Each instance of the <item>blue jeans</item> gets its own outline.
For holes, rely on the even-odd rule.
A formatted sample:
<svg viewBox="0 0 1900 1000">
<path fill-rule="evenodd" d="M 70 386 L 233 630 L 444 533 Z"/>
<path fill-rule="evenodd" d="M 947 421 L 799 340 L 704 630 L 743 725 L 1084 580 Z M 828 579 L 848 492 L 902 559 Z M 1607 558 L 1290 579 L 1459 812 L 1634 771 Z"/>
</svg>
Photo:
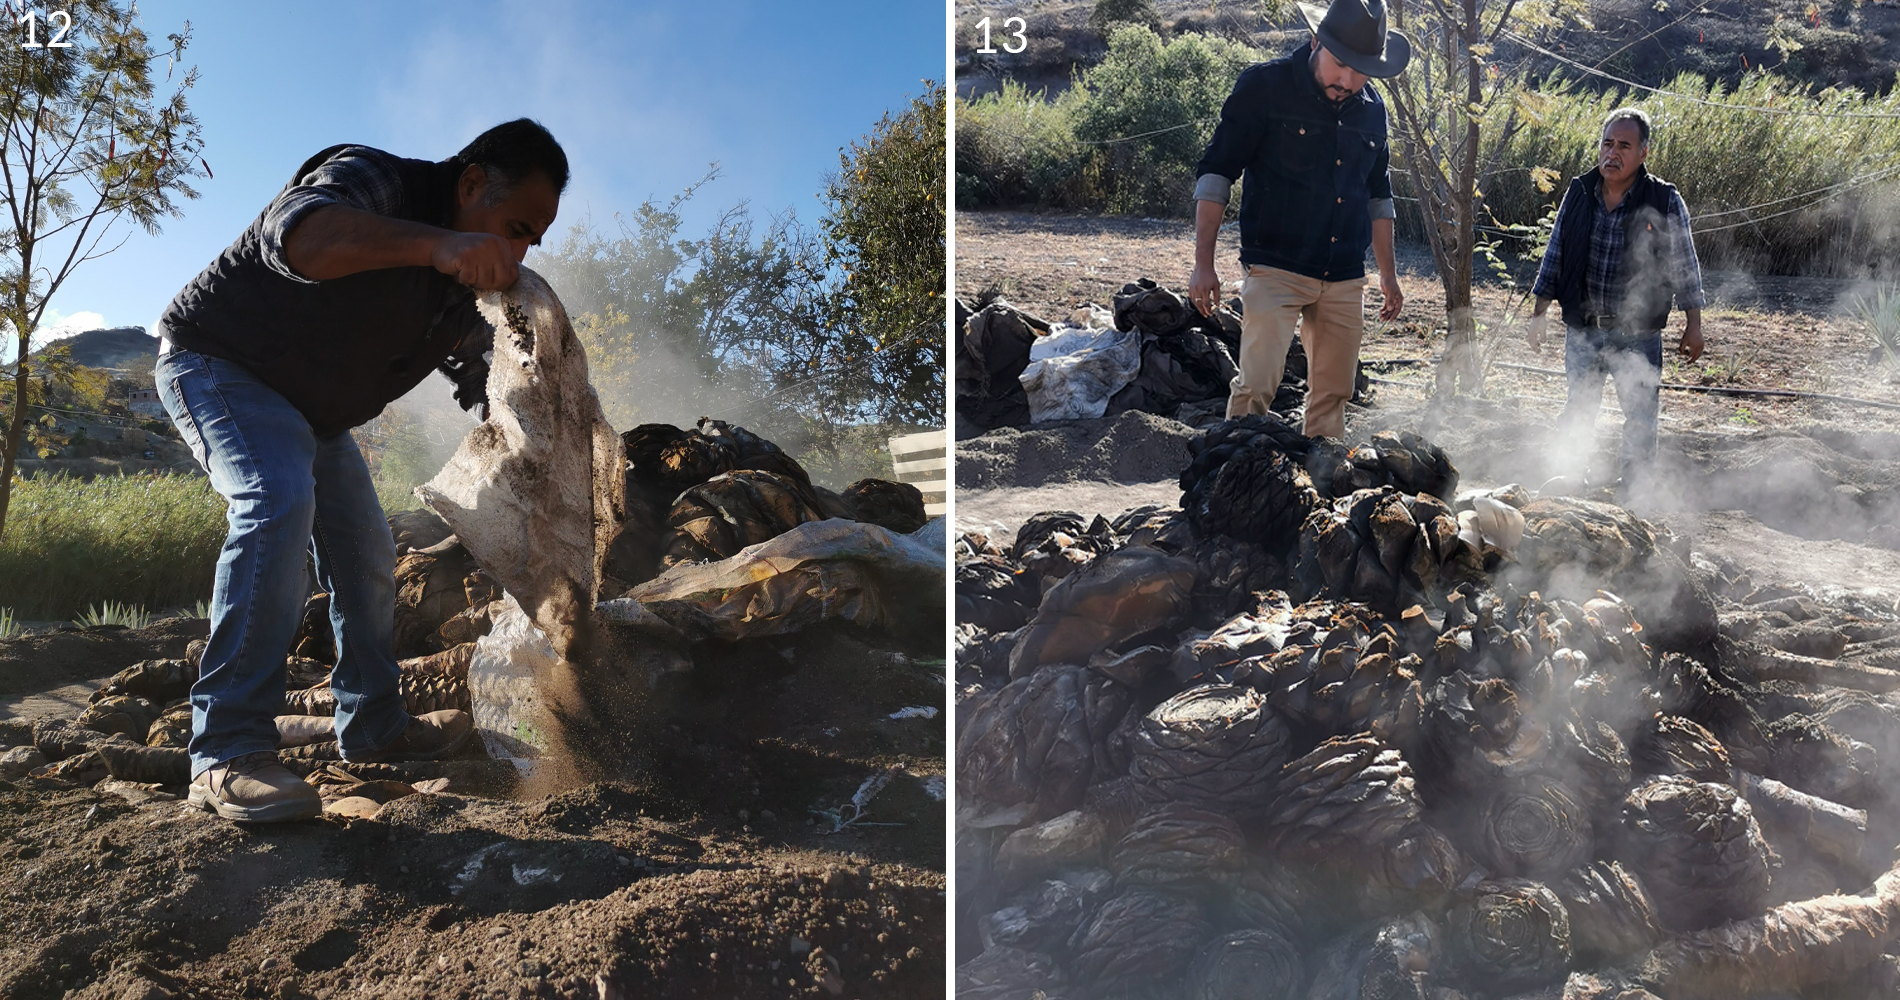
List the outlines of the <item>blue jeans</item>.
<svg viewBox="0 0 1900 1000">
<path fill-rule="evenodd" d="M 1568 327 L 1565 342 L 1565 367 L 1568 384 L 1566 406 L 1558 422 L 1567 432 L 1590 440 L 1606 374 L 1613 379 L 1618 402 L 1625 416 L 1619 460 L 1619 474 L 1627 479 L 1647 473 L 1656 455 L 1662 348 L 1660 331 L 1634 333 L 1591 327 Z"/>
<path fill-rule="evenodd" d="M 216 567 L 208 645 L 190 695 L 194 730 L 189 746 L 194 777 L 220 762 L 278 746 L 274 719 L 283 709 L 287 684 L 285 659 L 309 596 L 305 553 L 314 556 L 318 585 L 332 595 L 330 614 L 338 658 L 330 679 L 336 698 L 336 730 L 344 755 L 378 750 L 400 737 L 409 720 L 399 692 L 399 672 L 393 652 L 395 546 L 363 457 L 348 432 L 320 440 L 297 409 L 238 364 L 188 351 L 161 356 L 155 374 L 159 398 L 227 507 L 229 530 Z"/>
</svg>

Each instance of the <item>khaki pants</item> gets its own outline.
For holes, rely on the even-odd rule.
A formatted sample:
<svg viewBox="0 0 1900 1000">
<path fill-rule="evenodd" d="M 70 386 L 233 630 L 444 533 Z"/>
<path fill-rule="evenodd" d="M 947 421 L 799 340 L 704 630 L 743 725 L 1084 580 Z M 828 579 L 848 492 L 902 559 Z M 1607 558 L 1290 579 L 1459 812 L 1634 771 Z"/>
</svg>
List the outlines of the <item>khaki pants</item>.
<svg viewBox="0 0 1900 1000">
<path fill-rule="evenodd" d="M 1367 278 L 1328 282 L 1261 265 L 1250 265 L 1241 291 L 1244 306 L 1242 340 L 1237 375 L 1232 382 L 1227 416 L 1269 412 L 1297 326 L 1303 330 L 1303 344 L 1308 360 L 1308 391 L 1303 432 L 1309 436 L 1344 437 L 1344 404 L 1353 395 L 1363 323 L 1363 292 Z"/>
</svg>

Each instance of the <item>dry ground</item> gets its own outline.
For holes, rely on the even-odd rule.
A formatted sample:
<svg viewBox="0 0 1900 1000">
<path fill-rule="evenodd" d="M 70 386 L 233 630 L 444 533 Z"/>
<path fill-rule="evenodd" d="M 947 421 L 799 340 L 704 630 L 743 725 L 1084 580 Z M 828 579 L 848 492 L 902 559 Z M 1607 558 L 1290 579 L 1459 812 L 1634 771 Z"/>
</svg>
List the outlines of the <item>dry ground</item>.
<svg viewBox="0 0 1900 1000">
<path fill-rule="evenodd" d="M 1524 428 L 1548 428 L 1563 405 L 1564 378 L 1502 367 L 1500 362 L 1561 370 L 1560 335 L 1534 351 L 1521 339 L 1528 303 L 1500 286 L 1480 288 L 1477 298 L 1489 374 L 1481 398 L 1449 408 L 1435 405 L 1428 394 L 1432 361 L 1444 349 L 1444 295 L 1423 247 L 1401 245 L 1398 256 L 1405 306 L 1394 323 L 1377 320 L 1378 293 L 1369 291 L 1363 358 L 1396 363 L 1380 375 L 1372 408 L 1349 407 L 1348 436 L 1358 439 L 1385 427 L 1417 429 L 1442 442 L 1473 485 L 1526 476 Z M 1869 341 L 1843 316 L 1849 282 L 1712 272 L 1704 275 L 1712 306 L 1703 314 L 1707 351 L 1692 364 L 1670 354 L 1683 320 L 1678 312 L 1665 335 L 1665 381 L 1709 386 L 1818 392 L 1883 401 L 1900 408 L 1900 383 L 1873 363 Z M 968 211 L 957 218 L 957 292 L 966 298 L 990 291 L 1053 321 L 1089 303 L 1105 306 L 1123 283 L 1145 276 L 1182 289 L 1192 265 L 1191 225 L 1183 221 Z M 1900 555 L 1886 548 L 1810 524 L 1793 534 L 1769 527 L 1748 511 L 1724 511 L 1720 497 L 1700 496 L 1695 481 L 1682 481 L 1675 502 L 1651 512 L 1766 578 L 1824 586 L 1878 586 L 1900 594 Z M 1840 434 L 1866 452 L 1879 483 L 1900 457 L 1892 429 L 1900 411 L 1806 399 L 1742 398 L 1664 391 L 1661 423 L 1664 456 L 1701 456 L 1730 447 L 1771 449 L 1778 433 Z M 1131 505 L 1179 499 L 1169 476 L 1113 483 L 1102 478 L 1019 488 L 959 490 L 957 527 L 1012 527 L 1037 510 L 1064 509 L 1112 514 Z M 1608 387 L 1597 427 L 1598 465 L 1609 461 L 1622 417 Z M 1217 258 L 1223 280 L 1237 280 L 1237 235 L 1224 229 Z"/>
<path fill-rule="evenodd" d="M 782 643 L 699 650 L 697 670 L 639 735 L 636 764 L 578 787 L 521 789 L 512 798 L 449 792 L 396 799 L 370 819 L 335 818 L 255 828 L 229 823 L 184 805 L 182 789 L 107 782 L 89 789 L 28 776 L 0 787 L 0 996 L 10 1000 L 355 997 L 941 997 L 945 951 L 944 718 L 891 717 L 904 708 L 944 708 L 941 634 L 897 639 L 822 630 Z M 71 714 L 62 700 L 139 658 L 177 654 L 205 622 L 173 619 L 136 632 L 102 626 L 0 641 L 0 691 L 12 712 Z M 869 775 L 891 775 L 857 823 L 839 830 L 820 812 L 847 804 Z"/>
</svg>

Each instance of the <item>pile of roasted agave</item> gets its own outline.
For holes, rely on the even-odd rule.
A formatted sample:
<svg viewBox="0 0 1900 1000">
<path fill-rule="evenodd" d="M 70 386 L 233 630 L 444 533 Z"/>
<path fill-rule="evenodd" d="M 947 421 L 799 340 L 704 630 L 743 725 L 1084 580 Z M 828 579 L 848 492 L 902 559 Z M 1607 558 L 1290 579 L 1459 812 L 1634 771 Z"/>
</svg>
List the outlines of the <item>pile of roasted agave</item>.
<svg viewBox="0 0 1900 1000">
<path fill-rule="evenodd" d="M 1445 453 L 1411 434 L 1381 434 L 1356 449 L 1303 438 L 1270 414 L 1217 424 L 1191 445 L 1180 509 L 1137 508 L 1112 519 L 1056 511 L 1030 519 L 1008 545 L 976 533 L 958 538 L 958 996 L 992 998 L 1874 997 L 1900 995 L 1900 871 L 1893 871 L 1900 816 L 1900 623 L 1891 607 L 1763 586 L 1611 503 L 1506 488 L 1462 495 Z"/>
</svg>

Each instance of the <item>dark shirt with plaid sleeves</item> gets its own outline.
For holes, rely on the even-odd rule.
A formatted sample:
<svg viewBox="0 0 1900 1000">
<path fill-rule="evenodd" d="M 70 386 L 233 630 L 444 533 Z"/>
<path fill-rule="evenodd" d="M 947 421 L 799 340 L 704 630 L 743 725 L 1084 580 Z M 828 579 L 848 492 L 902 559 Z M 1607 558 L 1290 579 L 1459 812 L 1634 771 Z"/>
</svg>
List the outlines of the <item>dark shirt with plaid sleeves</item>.
<svg viewBox="0 0 1900 1000">
<path fill-rule="evenodd" d="M 1659 314 L 1665 319 L 1672 296 L 1676 306 L 1685 310 L 1705 308 L 1706 303 L 1686 205 L 1674 188 L 1640 168 L 1638 178 L 1614 211 L 1603 207 L 1600 172 L 1594 170 L 1575 180 L 1567 191 L 1532 290 L 1535 296 L 1560 302 L 1566 323 L 1579 327 L 1593 317 L 1616 316 L 1623 325 L 1660 329 Z M 1659 274 L 1624 275 L 1632 231 L 1652 203 L 1660 207 L 1660 214 Z M 1644 291 L 1641 305 L 1632 303 L 1632 280 Z M 1568 228 L 1580 225 L 1588 226 L 1587 243 Z M 1587 250 L 1567 260 L 1565 248 Z"/>
<path fill-rule="evenodd" d="M 402 158 L 367 146 L 334 146 L 310 157 L 240 237 L 176 296 L 159 319 L 159 331 L 173 349 L 192 351 L 240 364 L 300 409 L 319 438 L 336 434 L 369 420 L 437 369 L 457 383 L 457 398 L 466 408 L 484 403 L 491 330 L 476 310 L 472 290 L 428 266 L 382 268 L 315 282 L 296 272 L 287 259 L 283 241 L 293 228 L 320 207 L 338 204 L 385 216 L 449 229 L 454 217 L 454 185 L 463 165 Z"/>
</svg>

